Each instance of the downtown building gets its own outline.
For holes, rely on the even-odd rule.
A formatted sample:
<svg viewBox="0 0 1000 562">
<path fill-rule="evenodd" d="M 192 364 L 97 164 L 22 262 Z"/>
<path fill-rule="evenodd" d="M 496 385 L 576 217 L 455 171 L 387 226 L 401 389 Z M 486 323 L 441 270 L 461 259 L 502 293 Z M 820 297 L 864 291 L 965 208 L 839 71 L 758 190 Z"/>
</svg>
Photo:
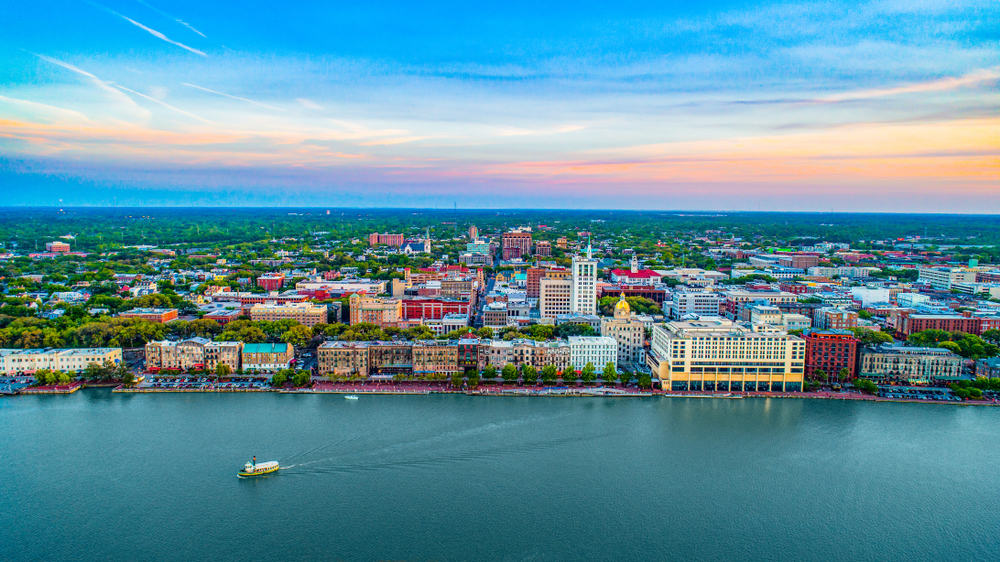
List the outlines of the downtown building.
<svg viewBox="0 0 1000 562">
<path fill-rule="evenodd" d="M 303 302 L 301 303 L 277 304 L 278 303 L 256 304 L 250 308 L 249 314 L 251 321 L 267 321 L 274 322 L 282 320 L 292 320 L 309 327 L 327 323 L 327 306 Z"/>
<path fill-rule="evenodd" d="M 509 260 L 519 258 L 525 255 L 531 255 L 532 239 L 532 235 L 530 231 L 524 231 L 517 230 L 509 232 L 503 233 L 501 238 L 502 260 Z"/>
<path fill-rule="evenodd" d="M 571 267 L 571 295 L 570 312 L 574 314 L 597 314 L 597 260 L 592 257 L 592 248 L 588 245 L 586 257 L 573 256 Z"/>
<path fill-rule="evenodd" d="M 228 366 L 231 372 L 237 372 L 241 369 L 243 344 L 239 342 L 216 342 L 199 337 L 176 341 L 152 341 L 147 343 L 144 349 L 146 369 L 151 372 L 170 371 L 214 370 L 220 363 Z"/>
<path fill-rule="evenodd" d="M 91 364 L 103 365 L 107 363 L 117 366 L 122 363 L 123 353 L 122 348 L 72 348 L 18 349 L 5 348 L 0 350 L 0 373 L 9 375 L 22 374 L 30 374 L 42 369 L 70 373 L 81 373 Z"/>
<path fill-rule="evenodd" d="M 946 349 L 940 348 L 898 346 L 894 345 L 882 345 L 875 347 L 862 349 L 858 377 L 871 379 L 877 382 L 889 382 L 926 385 L 937 381 L 948 382 L 961 378 L 963 358 Z"/>
<path fill-rule="evenodd" d="M 810 379 L 824 379 L 828 377 L 833 380 L 839 379 L 842 370 L 846 370 L 848 381 L 857 378 L 858 340 L 850 330 L 804 330 L 802 337 L 805 342 L 805 369 L 806 377 Z"/>
<path fill-rule="evenodd" d="M 752 329 L 720 317 L 707 317 L 697 320 L 672 322 L 654 325 L 648 365 L 665 390 L 686 391 L 801 391 L 804 379 L 805 341 L 781 331 L 756 327 Z"/>
<path fill-rule="evenodd" d="M 600 335 L 615 340 L 617 349 L 616 365 L 624 366 L 631 365 L 633 370 L 643 365 L 645 352 L 645 327 L 643 323 L 633 318 L 630 307 L 622 293 L 614 309 L 614 314 L 612 318 L 602 317 L 600 321 Z"/>
<path fill-rule="evenodd" d="M 570 349 L 570 366 L 580 372 L 587 364 L 591 364 L 599 373 L 606 365 L 611 364 L 617 369 L 618 345 L 614 338 L 599 336 L 575 336 L 567 338 Z"/>
</svg>

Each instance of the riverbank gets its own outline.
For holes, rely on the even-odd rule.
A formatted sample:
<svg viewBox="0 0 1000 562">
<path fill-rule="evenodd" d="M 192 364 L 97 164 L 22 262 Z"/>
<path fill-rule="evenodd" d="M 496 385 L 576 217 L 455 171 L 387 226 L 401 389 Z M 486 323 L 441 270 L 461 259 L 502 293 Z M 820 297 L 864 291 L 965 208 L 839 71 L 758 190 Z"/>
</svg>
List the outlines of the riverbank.
<svg viewBox="0 0 1000 562">
<path fill-rule="evenodd" d="M 723 392 L 646 390 L 629 387 L 624 389 L 617 387 L 528 387 L 513 385 L 484 385 L 474 389 L 456 389 L 445 383 L 346 383 L 316 382 L 311 387 L 295 388 L 284 388 L 229 386 L 216 387 L 210 384 L 191 388 L 169 387 L 116 387 L 112 392 L 149 394 L 164 393 L 258 393 L 356 395 L 414 395 L 447 394 L 487 397 L 567 397 L 590 398 L 697 398 L 734 400 L 760 398 L 857 401 L 907 403 L 970 406 L 1000 406 L 997 400 L 964 401 L 902 398 L 894 398 L 843 391 L 791 392 Z"/>
</svg>

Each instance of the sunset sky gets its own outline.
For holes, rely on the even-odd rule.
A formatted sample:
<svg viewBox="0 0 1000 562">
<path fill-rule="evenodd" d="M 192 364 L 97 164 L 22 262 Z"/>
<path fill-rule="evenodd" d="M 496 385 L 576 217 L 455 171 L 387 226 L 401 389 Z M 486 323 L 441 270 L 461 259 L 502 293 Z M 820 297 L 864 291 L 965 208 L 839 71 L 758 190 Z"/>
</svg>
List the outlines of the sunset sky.
<svg viewBox="0 0 1000 562">
<path fill-rule="evenodd" d="M 1000 1 L 891 0 L 871 2 L 519 2 L 400 2 L 205 2 L 160 0 L 0 2 L 0 205 L 221 205 L 589 208 L 1000 212 Z"/>
</svg>

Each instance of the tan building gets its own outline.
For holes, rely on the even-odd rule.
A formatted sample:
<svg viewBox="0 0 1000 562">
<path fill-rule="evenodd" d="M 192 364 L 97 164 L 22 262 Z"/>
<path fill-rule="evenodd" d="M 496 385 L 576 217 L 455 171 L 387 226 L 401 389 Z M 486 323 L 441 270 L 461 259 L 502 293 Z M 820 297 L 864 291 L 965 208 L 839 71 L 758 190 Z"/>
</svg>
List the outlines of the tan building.
<svg viewBox="0 0 1000 562">
<path fill-rule="evenodd" d="M 552 365 L 561 370 L 571 363 L 571 347 L 566 341 L 546 342 L 539 342 L 521 339 L 522 340 L 493 340 L 483 343 L 479 349 L 479 358 L 480 368 L 491 365 L 498 369 L 502 369 L 505 365 L 510 364 L 519 367 L 526 365 L 530 365 L 539 370 L 547 365 Z"/>
<path fill-rule="evenodd" d="M 618 348 L 617 363 L 622 366 L 630 365 L 641 366 L 644 362 L 644 354 L 645 328 L 642 322 L 632 318 L 632 314 L 623 292 L 615 307 L 613 318 L 601 318 L 600 336 L 610 337 L 616 340 Z"/>
<path fill-rule="evenodd" d="M 554 318 L 560 315 L 569 314 L 571 311 L 572 281 L 569 277 L 559 278 L 554 278 L 546 277 L 539 280 L 539 310 L 541 318 Z"/>
<path fill-rule="evenodd" d="M 322 375 L 331 375 L 337 377 L 367 377 L 369 373 L 369 345 L 365 342 L 352 342 L 328 341 L 320 345 L 317 350 L 318 371 Z"/>
<path fill-rule="evenodd" d="M 412 371 L 414 375 L 421 376 L 446 375 L 460 371 L 458 364 L 458 348 L 457 344 L 450 342 L 421 341 L 412 343 Z"/>
<path fill-rule="evenodd" d="M 43 369 L 71 373 L 79 373 L 86 369 L 88 365 L 93 364 L 103 365 L 108 362 L 116 366 L 122 364 L 122 348 L 62 348 L 60 349 L 0 349 L 0 373 L 8 374 L 31 373 Z"/>
<path fill-rule="evenodd" d="M 948 350 L 941 348 L 913 347 L 883 345 L 865 349 L 861 352 L 858 376 L 882 382 L 902 382 L 910 384 L 929 384 L 936 381 L 953 381 L 961 377 L 963 358 Z"/>
<path fill-rule="evenodd" d="M 254 321 L 276 321 L 289 319 L 310 327 L 327 322 L 327 306 L 304 302 L 300 303 L 277 304 L 273 303 L 255 304 L 250 309 L 250 318 Z"/>
<path fill-rule="evenodd" d="M 778 330 L 755 331 L 721 317 L 705 317 L 698 320 L 654 325 L 651 348 L 647 363 L 665 390 L 748 391 L 801 391 L 804 375 L 805 343 L 802 339 Z"/>
<path fill-rule="evenodd" d="M 140 319 L 155 323 L 166 323 L 178 318 L 178 309 L 154 308 L 137 308 L 123 312 L 121 312 L 118 316 L 125 319 Z"/>
<path fill-rule="evenodd" d="M 205 368 L 205 349 L 210 340 L 203 338 L 191 338 L 186 340 L 176 341 L 153 341 L 146 344 L 145 351 L 146 369 L 152 371 L 170 370 L 175 371 L 187 371 Z"/>
<path fill-rule="evenodd" d="M 371 374 L 412 374 L 412 345 L 408 342 L 371 342 L 369 348 L 369 368 Z"/>
<path fill-rule="evenodd" d="M 242 356 L 243 370 L 253 372 L 275 372 L 289 367 L 294 356 L 293 345 L 286 343 L 253 343 L 255 344 L 244 344 Z"/>
<path fill-rule="evenodd" d="M 242 354 L 243 342 L 210 342 L 205 348 L 205 355 L 204 364 L 206 369 L 213 372 L 219 364 L 224 364 L 228 366 L 232 374 L 240 371 L 242 364 Z"/>
<path fill-rule="evenodd" d="M 371 323 L 382 327 L 395 326 L 402 320 L 402 300 L 394 298 L 373 297 L 354 293 L 349 298 L 349 304 L 350 324 Z"/>
<path fill-rule="evenodd" d="M 239 371 L 241 364 L 241 351 L 243 346 L 242 342 L 214 342 L 204 338 L 197 337 L 179 341 L 155 341 L 147 343 L 145 350 L 146 369 L 157 371 L 166 370 L 187 371 L 199 369 L 214 370 L 219 363 L 227 364 L 232 372 Z"/>
</svg>

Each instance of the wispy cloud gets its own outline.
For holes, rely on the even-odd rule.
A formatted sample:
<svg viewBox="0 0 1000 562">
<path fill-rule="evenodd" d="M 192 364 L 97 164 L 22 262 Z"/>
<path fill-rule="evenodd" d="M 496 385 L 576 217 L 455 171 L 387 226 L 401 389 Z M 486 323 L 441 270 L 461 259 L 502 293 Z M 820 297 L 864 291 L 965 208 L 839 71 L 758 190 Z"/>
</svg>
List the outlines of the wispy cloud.
<svg viewBox="0 0 1000 562">
<path fill-rule="evenodd" d="M 97 87 L 111 96 L 115 101 L 131 110 L 137 110 L 141 112 L 143 117 L 148 118 L 149 114 L 147 110 L 138 105 L 133 99 L 112 85 L 113 83 L 104 80 L 89 72 L 64 61 L 40 54 L 32 53 L 42 60 L 70 71 L 86 78 Z"/>
<path fill-rule="evenodd" d="M 167 18 L 171 19 L 202 37 L 207 37 L 205 34 L 187 22 L 182 19 L 168 13 L 142 0 L 137 0 L 138 3 L 154 11 Z"/>
<path fill-rule="evenodd" d="M 61 120 L 68 121 L 73 121 L 85 123 L 91 121 L 88 117 L 82 113 L 77 111 L 43 103 L 0 95 L 0 103 L 6 104 L 33 112 L 39 112 L 45 115 L 55 117 Z"/>
<path fill-rule="evenodd" d="M 295 101 L 305 108 L 313 110 L 323 110 L 323 107 L 317 103 L 311 100 L 304 98 L 296 98 Z"/>
<path fill-rule="evenodd" d="M 197 115 L 172 105 L 168 103 L 153 97 L 120 85 L 116 84 L 113 86 L 115 87 L 138 96 L 142 97 L 142 98 L 178 113 L 206 124 L 212 124 L 213 122 Z"/>
<path fill-rule="evenodd" d="M 147 26 L 133 19 L 107 7 L 95 2 L 89 1 L 87 2 L 96 7 L 120 18 L 143 30 L 161 40 L 179 47 L 197 55 L 204 57 L 208 56 L 205 52 L 169 38 L 163 33 Z"/>
<path fill-rule="evenodd" d="M 878 98 L 913 93 L 948 91 L 964 87 L 969 87 L 1000 80 L 1000 67 L 982 69 L 957 77 L 949 77 L 890 88 L 868 89 L 851 91 L 820 97 L 812 101 L 820 103 L 831 103 Z"/>
<path fill-rule="evenodd" d="M 150 28 L 135 20 L 121 14 L 117 14 L 123 19 L 156 37 L 164 41 L 182 48 L 188 51 L 206 58 L 207 54 L 202 51 L 171 39 L 164 34 L 154 29 Z"/>
<path fill-rule="evenodd" d="M 192 88 L 209 93 L 228 98 L 252 104 L 261 107 L 278 111 L 284 111 L 284 109 L 279 107 L 257 101 L 247 98 L 226 93 L 187 82 L 184 82 L 183 85 Z"/>
</svg>

